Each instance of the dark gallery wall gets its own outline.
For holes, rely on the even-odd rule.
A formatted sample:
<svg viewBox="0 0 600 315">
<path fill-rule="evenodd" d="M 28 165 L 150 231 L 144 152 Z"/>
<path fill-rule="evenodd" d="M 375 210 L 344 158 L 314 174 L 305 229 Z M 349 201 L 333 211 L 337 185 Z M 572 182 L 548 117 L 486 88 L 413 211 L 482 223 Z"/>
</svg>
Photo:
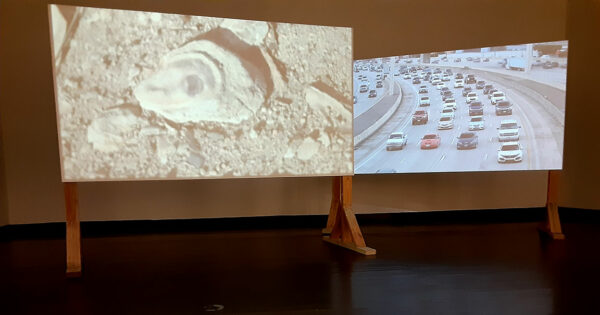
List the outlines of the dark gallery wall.
<svg viewBox="0 0 600 315">
<path fill-rule="evenodd" d="M 243 1 L 239 0 L 107 1 L 61 1 L 66 4 L 298 23 L 353 27 L 355 59 L 461 48 L 570 39 L 565 157 L 565 168 L 560 199 L 562 206 L 600 209 L 600 200 L 592 195 L 598 188 L 595 178 L 600 172 L 594 152 L 600 151 L 593 128 L 599 116 L 600 101 L 592 95 L 594 77 L 598 71 L 598 43 L 589 40 L 598 36 L 598 1 L 534 0 L 453 0 L 377 0 L 373 1 L 319 0 L 290 1 L 272 0 Z M 64 221 L 64 205 L 58 154 L 47 13 L 47 0 L 3 0 L 0 4 L 0 112 L 4 156 L 6 196 L 0 194 L 8 208 L 10 224 Z M 80 184 L 80 200 L 83 220 L 106 220 L 217 217 L 328 213 L 331 181 L 327 178 L 277 178 L 268 179 L 208 180 L 157 182 L 90 183 Z M 354 204 L 358 212 L 421 211 L 426 210 L 537 207 L 545 204 L 546 172 L 533 172 L 418 174 L 371 176 L 354 176 Z"/>
</svg>

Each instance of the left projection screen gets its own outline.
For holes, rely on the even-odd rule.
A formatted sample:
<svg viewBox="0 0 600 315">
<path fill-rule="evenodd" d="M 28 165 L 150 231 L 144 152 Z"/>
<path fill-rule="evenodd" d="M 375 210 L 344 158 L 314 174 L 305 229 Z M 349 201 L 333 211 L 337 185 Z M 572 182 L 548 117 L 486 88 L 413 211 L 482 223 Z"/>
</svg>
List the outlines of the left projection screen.
<svg viewBox="0 0 600 315">
<path fill-rule="evenodd" d="M 172 179 L 348 175 L 353 173 L 352 99 L 352 32 L 350 28 L 307 25 L 57 5 L 49 5 L 59 146 L 63 182 Z"/>
</svg>

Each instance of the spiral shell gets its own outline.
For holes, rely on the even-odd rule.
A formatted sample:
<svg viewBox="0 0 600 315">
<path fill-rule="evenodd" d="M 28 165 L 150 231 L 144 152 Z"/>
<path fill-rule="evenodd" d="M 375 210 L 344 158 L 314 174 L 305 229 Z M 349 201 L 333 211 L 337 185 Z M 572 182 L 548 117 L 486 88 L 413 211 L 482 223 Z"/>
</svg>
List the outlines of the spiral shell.
<svg viewBox="0 0 600 315">
<path fill-rule="evenodd" d="M 258 49 L 241 40 L 231 31 L 224 29 L 217 29 L 197 40 L 192 41 L 172 51 L 163 58 L 159 69 L 154 75 L 142 82 L 135 88 L 134 93 L 142 108 L 152 111 L 176 123 L 208 121 L 232 123 L 238 123 L 251 117 L 265 101 L 271 82 L 269 73 L 265 73 L 264 58 Z"/>
</svg>

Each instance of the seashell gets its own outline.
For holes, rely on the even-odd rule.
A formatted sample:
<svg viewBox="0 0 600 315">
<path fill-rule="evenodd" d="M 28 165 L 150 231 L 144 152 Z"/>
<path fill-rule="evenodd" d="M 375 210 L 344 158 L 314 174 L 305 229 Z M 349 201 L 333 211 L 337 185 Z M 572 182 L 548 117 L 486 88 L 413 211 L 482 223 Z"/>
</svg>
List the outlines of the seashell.
<svg viewBox="0 0 600 315">
<path fill-rule="evenodd" d="M 273 85 L 270 70 L 260 50 L 255 46 L 248 45 L 229 30 L 222 28 L 217 28 L 167 54 L 161 61 L 160 69 L 153 75 L 139 84 L 133 91 L 142 108 L 152 111 L 175 123 L 184 123 L 206 121 L 229 123 L 239 123 L 253 116 L 257 109 L 261 107 L 270 93 Z"/>
</svg>

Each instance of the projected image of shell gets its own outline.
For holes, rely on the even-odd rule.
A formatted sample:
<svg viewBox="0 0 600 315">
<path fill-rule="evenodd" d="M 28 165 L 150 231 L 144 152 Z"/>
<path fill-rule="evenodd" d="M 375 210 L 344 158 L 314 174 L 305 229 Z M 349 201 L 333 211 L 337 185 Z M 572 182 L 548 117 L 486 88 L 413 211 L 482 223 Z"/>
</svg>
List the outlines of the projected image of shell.
<svg viewBox="0 0 600 315">
<path fill-rule="evenodd" d="M 166 55 L 161 62 L 160 69 L 151 77 L 142 82 L 135 88 L 134 93 L 142 108 L 152 111 L 172 121 L 179 123 L 206 121 L 238 123 L 251 117 L 264 102 L 270 86 L 270 73 L 260 73 L 261 66 L 255 62 L 265 62 L 260 50 L 242 41 L 229 30 L 220 29 L 209 33 L 201 39 L 192 41 Z"/>
</svg>

